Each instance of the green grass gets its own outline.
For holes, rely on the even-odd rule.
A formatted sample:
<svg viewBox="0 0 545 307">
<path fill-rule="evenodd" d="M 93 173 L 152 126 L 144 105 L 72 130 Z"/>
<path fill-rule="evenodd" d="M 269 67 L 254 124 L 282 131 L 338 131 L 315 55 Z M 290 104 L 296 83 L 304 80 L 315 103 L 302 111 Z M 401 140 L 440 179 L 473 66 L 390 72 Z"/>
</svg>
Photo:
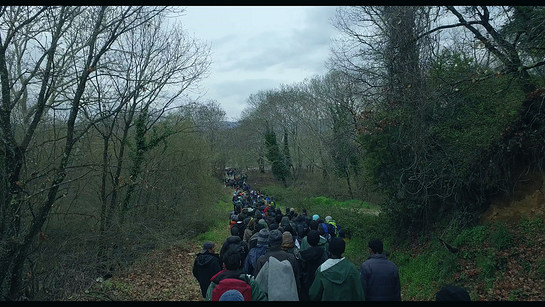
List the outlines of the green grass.
<svg viewBox="0 0 545 307">
<path fill-rule="evenodd" d="M 216 246 L 216 252 L 219 252 L 221 246 L 225 240 L 230 234 L 229 229 L 229 214 L 233 209 L 233 205 L 231 199 L 232 195 L 229 190 L 224 197 L 224 198 L 217 203 L 213 209 L 214 213 L 210 222 L 211 225 L 206 232 L 202 233 L 197 236 L 197 240 L 201 244 L 207 241 L 215 242 Z"/>
</svg>

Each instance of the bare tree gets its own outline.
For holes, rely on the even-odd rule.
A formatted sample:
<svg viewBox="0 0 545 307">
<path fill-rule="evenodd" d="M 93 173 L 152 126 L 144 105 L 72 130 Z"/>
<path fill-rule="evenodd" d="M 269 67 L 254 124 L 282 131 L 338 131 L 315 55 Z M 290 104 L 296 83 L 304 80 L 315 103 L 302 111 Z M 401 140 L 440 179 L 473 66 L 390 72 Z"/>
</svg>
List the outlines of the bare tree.
<svg viewBox="0 0 545 307">
<path fill-rule="evenodd" d="M 73 150 L 76 144 L 92 125 L 83 123 L 80 112 L 85 103 L 83 98 L 90 76 L 99 69 L 103 58 L 111 49 L 113 43 L 124 33 L 145 24 L 165 8 L 147 7 L 64 7 L 3 7 L 0 11 L 0 22 L 2 29 L 0 45 L 0 79 L 2 90 L 2 108 L 1 117 L 3 168 L 5 192 L 1 201 L 0 270 L 0 293 L 3 298 L 18 299 L 23 293 L 23 269 L 30 249 L 47 219 L 53 205 L 59 197 L 58 193 L 71 167 Z M 45 174 L 31 174 L 29 178 L 23 178 L 22 170 L 38 125 L 44 124 L 48 114 L 62 117 L 62 135 L 54 135 L 54 140 L 63 140 L 62 149 L 53 161 L 56 165 L 49 168 Z M 24 60 L 25 68 L 21 68 L 22 74 L 9 69 L 7 53 L 17 53 Z M 15 110 L 28 111 L 20 117 L 29 118 L 27 127 L 19 134 L 20 127 L 13 121 Z M 41 188 L 35 189 L 28 182 L 39 176 L 45 176 Z M 37 194 L 30 194 L 29 190 L 38 190 Z"/>
</svg>

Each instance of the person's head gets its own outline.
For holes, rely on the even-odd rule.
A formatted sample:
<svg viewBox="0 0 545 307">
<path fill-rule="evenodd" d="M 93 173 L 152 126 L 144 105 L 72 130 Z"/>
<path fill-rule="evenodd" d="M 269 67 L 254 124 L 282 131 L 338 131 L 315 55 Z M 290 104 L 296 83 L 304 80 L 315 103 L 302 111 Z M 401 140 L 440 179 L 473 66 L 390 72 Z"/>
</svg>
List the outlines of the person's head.
<svg viewBox="0 0 545 307">
<path fill-rule="evenodd" d="M 320 236 L 317 230 L 310 230 L 307 235 L 307 242 L 308 242 L 310 246 L 317 246 L 319 242 L 320 238 Z"/>
<path fill-rule="evenodd" d="M 270 247 L 279 247 L 282 243 L 282 234 L 279 230 L 275 229 L 269 232 L 269 242 L 268 242 Z"/>
<path fill-rule="evenodd" d="M 238 290 L 232 289 L 233 290 L 228 290 L 226 291 L 220 296 L 219 301 L 244 301 L 244 297 L 243 296 Z"/>
<path fill-rule="evenodd" d="M 318 225 L 319 225 L 317 221 L 315 220 L 313 220 L 309 222 L 309 229 L 312 230 L 318 230 Z"/>
<path fill-rule="evenodd" d="M 383 252 L 383 243 L 381 240 L 374 238 L 376 239 L 371 239 L 368 244 L 368 246 L 370 249 L 371 253 L 376 254 L 382 254 Z"/>
<path fill-rule="evenodd" d="M 234 226 L 231 229 L 231 235 L 234 236 L 239 236 L 239 228 Z"/>
<path fill-rule="evenodd" d="M 215 247 L 213 242 L 208 241 L 203 244 L 201 253 L 210 252 L 208 253 L 213 253 L 214 251 L 214 247 Z"/>
<path fill-rule="evenodd" d="M 273 222 L 273 224 L 272 222 L 269 226 L 269 230 L 275 230 L 279 228 L 279 225 L 278 224 Z"/>
<path fill-rule="evenodd" d="M 293 236 L 296 236 L 296 232 L 295 231 L 291 225 L 292 224 L 289 224 L 283 227 L 284 231 L 286 231 L 291 232 L 289 233 Z"/>
<path fill-rule="evenodd" d="M 333 237 L 329 243 L 329 248 L 328 248 L 331 255 L 331 258 L 341 258 L 345 250 L 345 240 L 339 237 Z"/>
<path fill-rule="evenodd" d="M 225 267 L 228 270 L 238 270 L 242 265 L 242 257 L 239 250 L 238 250 L 237 246 L 230 246 L 222 256 Z"/>
<path fill-rule="evenodd" d="M 471 301 L 469 294 L 465 288 L 453 285 L 447 285 L 440 289 L 436 294 L 436 301 Z"/>
<path fill-rule="evenodd" d="M 263 245 L 268 246 L 269 238 L 269 230 L 267 229 L 261 229 L 258 234 L 257 240 L 257 244 L 259 245 Z"/>
<path fill-rule="evenodd" d="M 332 220 L 332 217 L 330 216 L 326 216 L 325 218 L 325 222 L 328 222 Z"/>
<path fill-rule="evenodd" d="M 320 218 L 318 214 L 314 214 L 312 217 L 312 220 L 316 220 L 315 221 L 319 219 Z"/>
<path fill-rule="evenodd" d="M 282 235 L 282 241 L 281 245 L 284 247 L 291 247 L 295 244 L 294 243 L 293 237 L 291 233 L 287 231 L 284 231 Z"/>
<path fill-rule="evenodd" d="M 289 217 L 288 216 L 283 216 L 281 219 L 280 224 L 283 228 L 284 227 L 288 225 L 290 225 Z"/>
</svg>

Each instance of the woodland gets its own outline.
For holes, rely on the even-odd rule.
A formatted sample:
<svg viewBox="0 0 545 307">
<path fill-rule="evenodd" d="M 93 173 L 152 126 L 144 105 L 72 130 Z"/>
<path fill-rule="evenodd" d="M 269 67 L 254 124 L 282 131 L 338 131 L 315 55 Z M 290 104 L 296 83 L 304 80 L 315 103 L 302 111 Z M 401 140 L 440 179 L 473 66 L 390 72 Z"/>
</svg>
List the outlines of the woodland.
<svg viewBox="0 0 545 307">
<path fill-rule="evenodd" d="M 130 6 L 0 6 L 0 300 L 62 300 L 87 288 L 99 278 L 108 279 L 146 253 L 189 240 L 207 231 L 219 213 L 217 203 L 225 198 L 224 168 L 231 167 L 258 174 L 270 173 L 283 191 L 302 196 L 321 196 L 344 200 L 359 199 L 380 206 L 380 223 L 393 239 L 386 242 L 402 246 L 439 232 L 483 234 L 473 231 L 496 198 L 514 196 L 516 185 L 531 175 L 542 179 L 545 151 L 545 6 L 347 6 L 338 8 L 333 25 L 342 36 L 334 41 L 328 63 L 329 73 L 251 94 L 239 122 L 229 123 L 218 101 L 192 97 L 210 68 L 210 46 L 182 31 L 183 19 L 168 19 L 183 12 L 181 7 Z"/>
</svg>

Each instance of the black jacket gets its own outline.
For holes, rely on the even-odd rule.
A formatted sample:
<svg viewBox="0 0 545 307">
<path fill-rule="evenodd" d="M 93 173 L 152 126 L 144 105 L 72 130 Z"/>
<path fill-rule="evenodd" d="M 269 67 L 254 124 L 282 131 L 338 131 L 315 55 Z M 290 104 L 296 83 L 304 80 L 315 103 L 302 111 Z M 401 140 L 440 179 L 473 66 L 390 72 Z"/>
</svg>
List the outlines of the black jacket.
<svg viewBox="0 0 545 307">
<path fill-rule="evenodd" d="M 210 282 L 210 278 L 216 274 L 221 271 L 220 258 L 218 254 L 214 253 L 209 253 L 207 250 L 206 252 L 197 254 L 197 256 L 195 259 L 193 267 L 193 273 L 194 277 L 198 280 L 201 290 L 203 298 L 206 296 L 206 292 L 209 286 Z"/>
<path fill-rule="evenodd" d="M 307 249 L 300 252 L 298 260 L 300 264 L 301 270 L 301 300 L 310 300 L 309 295 L 309 290 L 314 280 L 316 270 L 320 265 L 328 259 L 327 254 L 323 248 L 316 246 L 312 246 Z"/>
</svg>

